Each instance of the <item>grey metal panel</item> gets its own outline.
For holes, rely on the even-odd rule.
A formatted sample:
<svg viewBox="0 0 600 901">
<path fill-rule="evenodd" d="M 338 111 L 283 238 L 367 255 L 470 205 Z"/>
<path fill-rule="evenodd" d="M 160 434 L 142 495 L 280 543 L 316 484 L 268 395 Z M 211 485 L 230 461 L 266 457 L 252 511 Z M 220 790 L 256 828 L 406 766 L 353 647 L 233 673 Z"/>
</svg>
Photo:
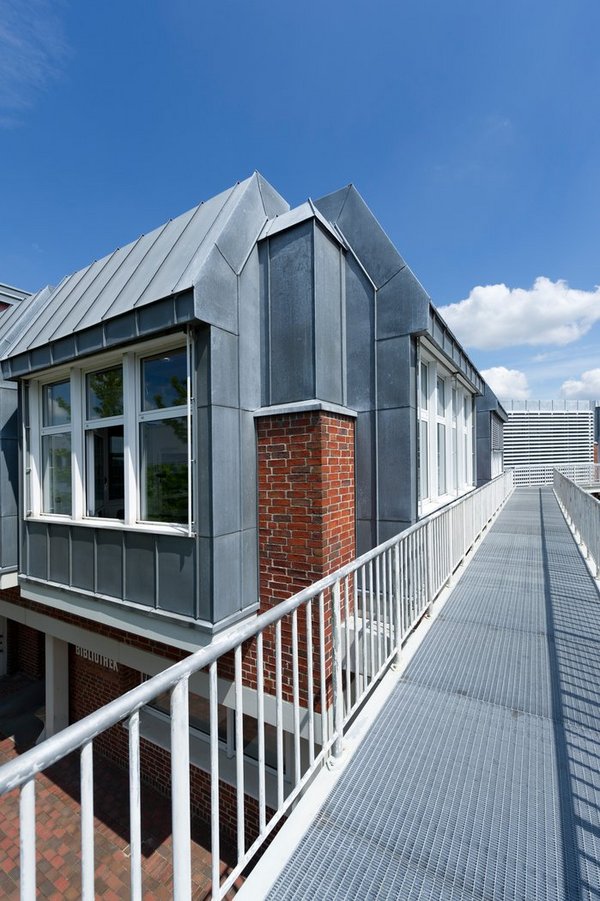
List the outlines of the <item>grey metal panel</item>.
<svg viewBox="0 0 600 901">
<path fill-rule="evenodd" d="M 377 337 L 380 339 L 427 330 L 430 305 L 429 297 L 407 265 L 377 292 Z"/>
<path fill-rule="evenodd" d="M 208 254 L 205 264 L 198 276 L 194 288 L 195 307 L 196 317 L 202 321 L 238 333 L 238 301 L 237 276 L 215 246 Z"/>
<path fill-rule="evenodd" d="M 406 264 L 356 189 L 351 185 L 348 190 L 342 207 L 335 221 L 347 241 L 378 289 L 392 278 Z M 315 202 L 315 206 L 328 218 L 321 208 L 326 206 L 323 199 Z"/>
<path fill-rule="evenodd" d="M 52 363 L 52 353 L 50 344 L 37 348 L 31 351 L 30 357 L 33 370 L 34 368 L 44 368 L 49 367 Z"/>
<path fill-rule="evenodd" d="M 375 547 L 378 544 L 377 537 L 376 523 L 371 519 L 366 520 L 358 519 L 356 525 L 356 534 L 357 556 L 359 556 Z"/>
<path fill-rule="evenodd" d="M 197 487 L 198 495 L 196 503 L 197 530 L 200 535 L 209 536 L 211 532 L 212 506 L 212 451 L 211 415 L 209 407 L 199 407 L 197 413 L 197 433 L 196 454 L 198 462 L 197 469 Z"/>
<path fill-rule="evenodd" d="M 212 555 L 212 539 L 207 537 L 198 537 L 196 541 L 197 551 L 197 573 L 196 577 L 197 585 L 196 617 L 207 622 L 215 622 L 214 602 L 212 586 L 212 572 L 213 568 Z"/>
<path fill-rule="evenodd" d="M 78 349 L 80 354 L 91 353 L 104 349 L 104 331 L 103 326 L 99 325 L 85 330 L 85 331 L 78 333 L 77 340 Z M 37 351 L 32 351 L 32 360 L 34 355 Z"/>
<path fill-rule="evenodd" d="M 157 536 L 156 542 L 158 558 L 158 608 L 191 617 L 195 617 L 195 563 L 196 553 L 195 542 L 191 537 Z"/>
<path fill-rule="evenodd" d="M 0 448 L 0 517 L 17 515 L 18 476 L 18 443 L 16 439 L 2 437 Z"/>
<path fill-rule="evenodd" d="M 240 434 L 239 411 L 229 408 L 213 406 L 211 410 L 212 491 L 213 495 L 213 535 L 219 535 L 234 532 L 240 529 Z"/>
<path fill-rule="evenodd" d="M 218 405 L 239 408 L 238 336 L 231 333 L 215 327 L 211 327 L 210 332 L 211 347 L 210 354 L 210 371 L 211 403 Z"/>
<path fill-rule="evenodd" d="M 242 574 L 241 597 L 241 610 L 258 602 L 258 529 L 247 529 L 242 532 Z"/>
<path fill-rule="evenodd" d="M 156 565 L 155 536 L 142 533 L 128 532 L 125 535 L 125 586 L 123 594 L 124 599 L 152 607 L 155 605 L 157 588 L 156 581 Z"/>
<path fill-rule="evenodd" d="M 72 560 L 71 569 L 72 586 L 91 592 L 95 591 L 95 534 L 93 529 L 71 527 L 71 550 Z"/>
<path fill-rule="evenodd" d="M 258 256 L 258 249 L 254 248 L 239 278 L 239 369 L 241 374 L 240 385 L 240 405 L 242 409 L 253 410 L 261 406 L 261 349 L 260 278 Z"/>
<path fill-rule="evenodd" d="M 96 581 L 98 593 L 119 599 L 123 598 L 123 553 L 124 533 L 114 530 L 104 530 L 100 529 L 95 530 L 96 552 Z M 137 601 L 153 607 L 154 601 L 153 594 Z M 146 561 L 146 566 L 153 570 L 152 564 Z M 140 574 L 140 582 L 145 577 Z M 127 563 L 131 563 L 128 558 Z"/>
<path fill-rule="evenodd" d="M 48 579 L 48 528 L 45 524 L 28 521 L 26 525 L 28 536 L 28 547 L 29 553 L 27 563 L 28 565 L 27 574 L 37 578 Z"/>
<path fill-rule="evenodd" d="M 251 179 L 243 194 L 221 231 L 216 241 L 216 245 L 235 273 L 239 274 L 266 221 L 266 216 L 259 186 L 256 179 Z"/>
<path fill-rule="evenodd" d="M 172 297 L 168 299 L 147 305 L 137 310 L 135 318 L 137 325 L 137 333 L 141 336 L 154 333 L 165 330 L 172 327 L 176 322 Z"/>
<path fill-rule="evenodd" d="M 334 223 L 338 221 L 344 205 L 353 186 L 349 185 L 342 188 L 313 202 L 315 206 L 327 220 Z"/>
<path fill-rule="evenodd" d="M 375 397 L 375 338 L 374 329 L 375 293 L 373 287 L 352 255 L 348 254 L 345 258 L 346 330 L 346 352 L 347 404 L 357 411 L 374 409 Z"/>
<path fill-rule="evenodd" d="M 344 401 L 344 377 L 341 281 L 341 261 L 339 248 L 315 223 L 314 228 L 315 314 L 315 358 L 316 398 L 340 404 Z"/>
<path fill-rule="evenodd" d="M 57 582 L 64 585 L 70 585 L 70 547 L 69 526 L 65 526 L 52 524 L 48 526 L 49 544 L 49 577 L 50 581 Z"/>
<path fill-rule="evenodd" d="M 210 328 L 199 329 L 196 336 L 195 346 L 196 368 L 196 401 L 198 406 L 207 406 L 210 402 L 210 359 L 211 339 Z"/>
<path fill-rule="evenodd" d="M 11 568 L 17 566 L 18 560 L 18 515 L 3 515 L 0 521 L 1 537 L 2 544 L 1 551 L 1 564 L 2 568 Z"/>
<path fill-rule="evenodd" d="M 116 343 L 128 341 L 132 341 L 137 337 L 136 330 L 136 320 L 134 314 L 130 312 L 124 315 L 106 322 L 104 327 L 105 335 L 109 343 Z"/>
<path fill-rule="evenodd" d="M 242 411 L 240 417 L 240 429 L 241 467 L 240 471 L 241 491 L 241 529 L 254 529 L 257 525 L 257 458 L 256 425 L 254 417 L 250 412 Z"/>
<path fill-rule="evenodd" d="M 281 195 L 269 184 L 259 172 L 255 174 L 260 191 L 265 212 L 270 219 L 289 210 L 289 205 Z"/>
<path fill-rule="evenodd" d="M 416 487 L 416 415 L 412 407 L 390 410 L 383 410 L 378 413 L 378 487 L 379 519 L 407 522 L 415 521 L 417 508 Z"/>
<path fill-rule="evenodd" d="M 408 520 L 387 520 L 383 519 L 379 521 L 379 543 L 383 542 L 397 535 L 409 527 L 414 523 Z"/>
<path fill-rule="evenodd" d="M 375 414 L 371 412 L 358 413 L 355 430 L 355 468 L 356 490 L 356 515 L 358 519 L 370 520 L 376 517 L 376 463 L 375 440 Z"/>
<path fill-rule="evenodd" d="M 377 342 L 377 405 L 379 409 L 391 408 L 415 405 L 415 379 L 416 369 L 414 345 L 413 339 L 408 335 Z"/>
<path fill-rule="evenodd" d="M 217 623 L 221 620 L 235 613 L 241 609 L 241 566 L 242 552 L 240 531 L 230 534 L 218 536 L 213 539 L 213 580 L 214 618 L 213 622 Z"/>
<path fill-rule="evenodd" d="M 52 346 L 53 363 L 56 364 L 61 363 L 73 358 L 76 354 L 76 347 L 74 335 L 64 337 L 57 341 Z"/>
<path fill-rule="evenodd" d="M 270 335 L 269 349 L 270 371 L 270 404 L 283 403 L 314 397 L 315 387 L 314 358 L 313 227 L 310 221 L 277 235 L 269 241 L 270 264 L 269 269 L 269 313 Z"/>
</svg>

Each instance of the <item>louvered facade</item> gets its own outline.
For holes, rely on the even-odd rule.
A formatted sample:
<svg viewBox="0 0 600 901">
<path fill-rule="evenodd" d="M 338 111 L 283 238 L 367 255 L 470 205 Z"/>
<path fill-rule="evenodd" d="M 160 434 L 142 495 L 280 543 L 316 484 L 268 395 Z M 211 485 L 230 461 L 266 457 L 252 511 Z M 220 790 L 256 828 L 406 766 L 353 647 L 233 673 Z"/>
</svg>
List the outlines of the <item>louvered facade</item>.
<svg viewBox="0 0 600 901">
<path fill-rule="evenodd" d="M 504 463 L 505 467 L 585 463 L 593 463 L 594 421 L 594 402 L 588 401 L 511 401 L 504 403 L 508 413 L 508 421 L 504 427 Z"/>
</svg>

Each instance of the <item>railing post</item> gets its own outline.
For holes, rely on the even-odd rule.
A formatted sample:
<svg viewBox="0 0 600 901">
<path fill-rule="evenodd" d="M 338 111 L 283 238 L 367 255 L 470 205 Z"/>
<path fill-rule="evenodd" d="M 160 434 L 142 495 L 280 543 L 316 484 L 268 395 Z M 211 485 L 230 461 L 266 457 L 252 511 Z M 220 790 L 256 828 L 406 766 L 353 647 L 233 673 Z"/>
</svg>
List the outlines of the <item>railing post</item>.
<svg viewBox="0 0 600 901">
<path fill-rule="evenodd" d="M 340 580 L 336 579 L 332 592 L 333 615 L 333 705 L 335 739 L 333 747 L 333 755 L 336 759 L 341 756 L 343 747 L 343 700 L 341 644 L 341 614 L 340 591 Z"/>
<path fill-rule="evenodd" d="M 400 581 L 400 548 L 398 542 L 394 547 L 394 580 L 396 596 L 396 633 L 395 637 L 396 641 L 396 665 L 400 665 L 401 657 L 402 629 L 402 595 Z"/>
<path fill-rule="evenodd" d="M 172 843 L 173 884 L 173 901 L 189 901 L 191 897 L 190 794 L 189 749 L 188 676 L 184 676 L 173 688 L 171 698 L 171 745 Z"/>
<path fill-rule="evenodd" d="M 429 520 L 426 525 L 425 532 L 425 545 L 426 557 L 425 561 L 426 575 L 426 580 L 427 604 L 425 612 L 426 615 L 430 615 L 432 603 L 432 587 L 431 570 L 432 552 L 431 529 L 431 520 Z"/>
</svg>

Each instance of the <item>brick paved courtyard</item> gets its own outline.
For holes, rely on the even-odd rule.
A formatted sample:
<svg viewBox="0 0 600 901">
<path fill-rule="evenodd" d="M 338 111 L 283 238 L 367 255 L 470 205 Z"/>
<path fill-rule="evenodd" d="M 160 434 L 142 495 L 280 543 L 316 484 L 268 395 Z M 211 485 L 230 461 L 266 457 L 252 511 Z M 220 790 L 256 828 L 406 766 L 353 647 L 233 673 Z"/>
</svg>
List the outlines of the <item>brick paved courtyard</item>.
<svg viewBox="0 0 600 901">
<path fill-rule="evenodd" d="M 38 896 L 56 901 L 81 898 L 80 871 L 79 770 L 76 756 L 72 755 L 36 778 L 37 833 L 36 838 Z M 95 792 L 95 876 L 96 898 L 105 901 L 119 901 L 129 898 L 129 831 L 128 774 L 96 754 L 94 758 L 95 784 L 103 789 Z M 171 835 L 171 816 L 170 801 L 152 789 L 142 785 L 143 901 L 155 901 L 172 898 Z M 0 898 L 15 899 L 19 896 L 19 857 L 18 792 L 14 791 L 0 799 Z M 204 824 L 192 821 L 192 872 L 194 899 L 210 899 L 210 870 L 209 833 Z M 12 738 L 3 738 L 0 742 L 0 765 L 15 757 Z M 228 873 L 234 857 L 228 855 L 228 849 L 222 849 L 221 873 Z M 17 684 L 12 676 L 1 687 L 5 690 Z"/>
</svg>

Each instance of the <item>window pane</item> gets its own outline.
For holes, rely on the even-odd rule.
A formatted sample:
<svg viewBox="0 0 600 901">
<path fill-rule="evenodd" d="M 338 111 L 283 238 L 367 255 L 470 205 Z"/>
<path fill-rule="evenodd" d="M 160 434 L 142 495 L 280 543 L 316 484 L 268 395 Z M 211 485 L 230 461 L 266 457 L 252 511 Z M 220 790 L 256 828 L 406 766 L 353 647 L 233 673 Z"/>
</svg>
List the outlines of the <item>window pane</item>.
<svg viewBox="0 0 600 901">
<path fill-rule="evenodd" d="M 210 736 L 210 707 L 209 700 L 189 692 L 189 726 Z M 218 737 L 222 742 L 227 742 L 227 708 L 219 704 L 217 708 L 218 730 Z M 170 692 L 166 691 L 160 695 L 147 705 L 152 708 L 161 711 L 170 717 Z"/>
<path fill-rule="evenodd" d="M 441 378 L 437 378 L 437 412 L 438 416 L 445 416 L 445 381 Z"/>
<path fill-rule="evenodd" d="M 87 419 L 93 419 L 123 415 L 123 375 L 121 365 L 113 368 L 88 374 L 86 380 L 87 392 Z"/>
<path fill-rule="evenodd" d="M 71 437 L 69 433 L 64 433 L 55 435 L 43 436 L 42 441 L 43 495 L 43 509 L 45 513 L 51 513 L 71 515 Z"/>
<path fill-rule="evenodd" d="M 142 360 L 142 376 L 143 410 L 154 410 L 187 404 L 187 358 L 185 349 L 179 349 Z"/>
<path fill-rule="evenodd" d="M 420 499 L 426 499 L 429 495 L 428 462 L 428 423 L 425 421 L 420 421 Z"/>
<path fill-rule="evenodd" d="M 70 380 L 65 381 L 43 386 L 43 426 L 53 426 L 69 424 L 71 419 Z"/>
<path fill-rule="evenodd" d="M 141 519 L 146 520 L 174 523 L 188 523 L 188 469 L 187 420 L 184 416 L 155 421 L 142 423 L 140 428 L 141 440 L 141 481 L 142 487 L 141 508 Z"/>
<path fill-rule="evenodd" d="M 446 494 L 446 428 L 444 424 L 437 423 L 437 457 L 438 479 L 438 495 Z"/>
<path fill-rule="evenodd" d="M 124 447 L 123 426 L 94 429 L 87 432 L 88 471 L 87 506 L 88 515 L 124 519 Z"/>
<path fill-rule="evenodd" d="M 421 363 L 421 381 L 420 385 L 421 389 L 421 406 L 424 410 L 428 408 L 428 369 L 426 363 Z"/>
</svg>

